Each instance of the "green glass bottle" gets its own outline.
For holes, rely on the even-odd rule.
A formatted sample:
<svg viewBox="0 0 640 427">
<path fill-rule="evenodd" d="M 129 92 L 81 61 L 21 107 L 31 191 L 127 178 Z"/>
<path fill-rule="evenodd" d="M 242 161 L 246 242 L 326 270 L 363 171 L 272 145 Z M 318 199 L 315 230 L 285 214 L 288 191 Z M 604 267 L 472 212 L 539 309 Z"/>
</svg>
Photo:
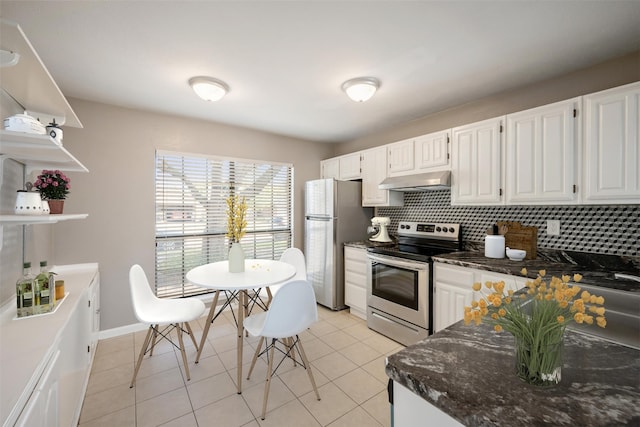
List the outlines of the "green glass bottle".
<svg viewBox="0 0 640 427">
<path fill-rule="evenodd" d="M 52 311 L 54 306 L 54 299 L 55 295 L 52 291 L 51 280 L 52 276 L 47 267 L 47 261 L 40 261 L 40 272 L 36 277 L 36 303 L 34 306 L 34 312 L 41 313 L 46 313 Z"/>
<path fill-rule="evenodd" d="M 31 263 L 26 261 L 23 265 L 23 274 L 16 284 L 17 294 L 19 294 L 19 300 L 17 313 L 18 317 L 28 316 L 34 314 L 34 304 L 36 283 L 35 282 L 35 278 L 31 272 Z"/>
</svg>

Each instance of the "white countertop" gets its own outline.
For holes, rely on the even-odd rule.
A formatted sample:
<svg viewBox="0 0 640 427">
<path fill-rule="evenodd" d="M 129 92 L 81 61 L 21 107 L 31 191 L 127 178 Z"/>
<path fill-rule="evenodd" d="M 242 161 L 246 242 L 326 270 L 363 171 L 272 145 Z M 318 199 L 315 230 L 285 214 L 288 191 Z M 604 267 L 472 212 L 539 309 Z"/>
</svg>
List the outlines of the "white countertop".
<svg viewBox="0 0 640 427">
<path fill-rule="evenodd" d="M 53 313 L 17 319 L 15 302 L 11 301 L 3 307 L 0 316 L 0 410 L 3 425 L 15 406 L 19 401 L 23 406 L 29 396 L 23 395 L 25 390 L 30 390 L 32 385 L 36 383 L 44 370 L 61 331 L 80 301 L 82 296 L 98 272 L 98 263 L 53 266 L 50 270 L 56 273 L 56 280 L 64 280 L 67 295 L 60 306 Z"/>
</svg>

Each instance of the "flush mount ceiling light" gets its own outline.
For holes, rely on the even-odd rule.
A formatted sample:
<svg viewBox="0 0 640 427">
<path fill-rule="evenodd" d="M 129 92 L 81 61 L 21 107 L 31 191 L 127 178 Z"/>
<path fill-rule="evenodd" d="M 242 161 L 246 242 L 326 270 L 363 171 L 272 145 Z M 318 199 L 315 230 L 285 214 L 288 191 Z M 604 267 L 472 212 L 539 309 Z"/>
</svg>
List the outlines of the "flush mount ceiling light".
<svg viewBox="0 0 640 427">
<path fill-rule="evenodd" d="M 380 83 L 378 80 L 372 77 L 363 77 L 359 78 L 355 78 L 347 81 L 342 84 L 342 89 L 347 95 L 351 99 L 356 102 L 364 102 L 371 98 L 379 87 Z"/>
<path fill-rule="evenodd" d="M 229 87 L 223 82 L 214 78 L 202 76 L 190 78 L 189 83 L 197 95 L 204 100 L 214 102 L 219 100 L 224 97 L 229 90 Z"/>
</svg>

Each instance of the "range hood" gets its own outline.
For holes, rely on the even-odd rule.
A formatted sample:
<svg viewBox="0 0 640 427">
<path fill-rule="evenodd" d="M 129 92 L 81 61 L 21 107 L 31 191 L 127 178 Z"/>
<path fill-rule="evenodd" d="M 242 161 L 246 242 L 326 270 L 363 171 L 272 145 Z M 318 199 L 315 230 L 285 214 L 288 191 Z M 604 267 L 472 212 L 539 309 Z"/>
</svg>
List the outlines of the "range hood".
<svg viewBox="0 0 640 427">
<path fill-rule="evenodd" d="M 426 191 L 446 189 L 450 188 L 450 171 L 441 171 L 418 174 L 392 177 L 388 177 L 379 184 L 378 188 L 382 190 L 388 190 L 410 192 Z"/>
</svg>

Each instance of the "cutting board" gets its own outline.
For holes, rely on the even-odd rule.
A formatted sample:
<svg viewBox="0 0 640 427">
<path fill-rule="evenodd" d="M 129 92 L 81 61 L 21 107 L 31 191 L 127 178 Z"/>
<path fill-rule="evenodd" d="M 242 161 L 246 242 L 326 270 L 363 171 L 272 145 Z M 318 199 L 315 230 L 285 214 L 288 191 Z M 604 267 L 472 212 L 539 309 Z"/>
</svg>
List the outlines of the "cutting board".
<svg viewBox="0 0 640 427">
<path fill-rule="evenodd" d="M 518 222 L 508 221 L 496 222 L 500 230 L 500 234 L 504 234 L 506 247 L 513 249 L 519 249 L 526 250 L 526 255 L 525 259 L 535 259 L 537 256 L 537 239 L 538 231 L 536 226 L 523 226 Z"/>
</svg>

